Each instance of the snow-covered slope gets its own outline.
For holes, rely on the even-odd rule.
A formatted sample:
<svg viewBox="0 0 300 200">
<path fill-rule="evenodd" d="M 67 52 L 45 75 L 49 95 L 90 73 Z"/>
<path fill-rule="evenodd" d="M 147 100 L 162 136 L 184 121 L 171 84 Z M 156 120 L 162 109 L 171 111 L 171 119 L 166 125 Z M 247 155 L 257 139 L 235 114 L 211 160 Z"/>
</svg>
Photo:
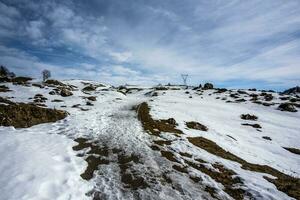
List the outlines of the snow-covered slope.
<svg viewBox="0 0 300 200">
<path fill-rule="evenodd" d="M 16 85 L 5 83 L 12 91 L 0 93 L 1 97 L 12 97 L 10 101 L 21 102 L 32 102 L 35 95 L 40 94 L 47 98 L 45 103 L 48 107 L 66 110 L 70 115 L 63 120 L 54 123 L 42 124 L 24 129 L 15 129 L 11 127 L 0 127 L 0 154 L 2 159 L 0 163 L 0 199 L 144 199 L 232 199 L 232 193 L 226 189 L 225 182 L 213 176 L 224 168 L 231 170 L 232 176 L 241 179 L 233 186 L 243 188 L 245 198 L 264 199 L 293 199 L 262 176 L 272 177 L 272 175 L 244 169 L 240 163 L 224 158 L 193 145 L 188 138 L 193 137 L 202 137 L 212 141 L 225 150 L 250 163 L 269 166 L 289 176 L 300 178 L 300 156 L 285 149 L 283 147 L 300 149 L 300 112 L 284 112 L 277 109 L 279 103 L 287 102 L 278 93 L 264 92 L 272 95 L 272 100 L 265 101 L 265 94 L 261 95 L 261 91 L 227 91 L 216 94 L 216 90 L 195 90 L 178 87 L 161 88 L 155 91 L 150 87 L 133 86 L 120 90 L 94 82 L 71 80 L 62 83 L 76 86 L 72 96 L 65 97 L 48 94 L 54 88 Z M 184 133 L 178 136 L 164 131 L 157 135 L 147 134 L 137 116 L 135 107 L 143 102 L 148 102 L 151 116 L 155 120 L 174 118 L 177 124 L 176 128 Z M 197 122 L 208 127 L 207 132 L 186 127 L 186 122 Z M 251 114 L 259 117 L 255 122 L 241 119 L 240 114 Z M 100 86 L 91 91 L 82 91 L 89 84 Z M 198 170 L 189 163 L 197 163 L 206 167 Z M 241 125 L 244 123 L 259 124 L 261 128 Z M 254 104 L 251 98 L 250 94 L 258 94 Z M 96 97 L 96 101 L 88 100 L 92 96 Z M 88 179 L 90 171 L 94 175 Z M 232 181 L 229 176 L 225 181 Z M 242 98 L 246 101 L 235 101 Z M 156 142 L 163 140 L 163 143 Z"/>
</svg>

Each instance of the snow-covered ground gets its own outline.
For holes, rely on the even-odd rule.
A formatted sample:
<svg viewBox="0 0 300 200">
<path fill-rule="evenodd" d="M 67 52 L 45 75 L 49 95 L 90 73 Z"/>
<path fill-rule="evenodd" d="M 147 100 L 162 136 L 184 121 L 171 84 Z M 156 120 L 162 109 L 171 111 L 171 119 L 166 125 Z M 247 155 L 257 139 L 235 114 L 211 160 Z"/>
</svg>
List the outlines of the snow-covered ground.
<svg viewBox="0 0 300 200">
<path fill-rule="evenodd" d="M 219 163 L 232 170 L 244 181 L 246 189 L 255 199 L 293 199 L 279 190 L 274 185 L 263 178 L 263 174 L 242 169 L 238 163 L 221 158 L 195 146 L 188 142 L 187 137 L 196 137 L 201 136 L 215 142 L 224 149 L 251 163 L 270 166 L 286 174 L 300 178 L 300 156 L 287 151 L 282 147 L 291 147 L 300 149 L 300 112 L 292 113 L 280 111 L 276 109 L 278 105 L 266 106 L 255 104 L 249 101 L 238 103 L 227 103 L 220 98 L 227 96 L 230 100 L 229 93 L 213 94 L 214 90 L 205 90 L 201 96 L 196 90 L 188 89 L 157 91 L 158 96 L 144 95 L 153 89 L 147 87 L 133 86 L 143 90 L 134 90 L 126 95 L 108 86 L 100 87 L 88 94 L 81 91 L 86 85 L 80 80 L 64 81 L 64 83 L 77 86 L 78 90 L 73 92 L 73 96 L 65 97 L 48 94 L 52 88 L 29 87 L 5 83 L 12 92 L 0 93 L 1 97 L 15 97 L 10 100 L 17 102 L 31 102 L 35 94 L 41 94 L 48 99 L 45 104 L 49 107 L 68 111 L 70 115 L 63 120 L 54 123 L 42 124 L 24 129 L 15 129 L 11 127 L 0 127 L 0 196 L 2 200 L 19 199 L 92 199 L 93 197 L 101 199 L 214 199 L 205 189 L 206 185 L 217 189 L 217 193 L 221 199 L 232 199 L 229 195 L 224 192 L 222 185 L 206 175 L 194 169 L 188 168 L 188 174 L 178 172 L 172 168 L 173 163 L 161 156 L 161 152 L 150 149 L 154 140 L 163 139 L 173 142 L 169 145 L 164 145 L 162 149 L 172 152 L 181 164 L 185 165 L 184 161 L 180 154 L 184 152 L 190 154 L 193 159 L 201 159 L 209 163 Z M 174 118 L 178 124 L 177 128 L 185 133 L 179 137 L 163 132 L 160 137 L 149 135 L 144 130 L 133 107 L 143 102 L 147 102 L 151 108 L 150 113 L 154 119 L 163 119 Z M 110 162 L 100 166 L 91 180 L 85 180 L 80 177 L 87 166 L 86 157 L 87 149 L 77 152 L 72 149 L 77 143 L 73 140 L 77 138 L 85 138 L 96 143 L 99 147 L 107 149 L 109 154 L 104 157 Z M 122 166 L 120 159 L 122 157 L 138 156 L 139 160 L 135 162 L 130 162 L 130 166 L 126 166 L 125 173 L 129 171 L 147 182 L 147 187 L 134 189 L 124 186 Z M 248 121 L 240 119 L 240 114 L 255 114 L 259 119 L 255 122 L 263 126 L 259 132 L 252 127 L 240 125 Z M 189 121 L 196 121 L 208 127 L 208 132 L 186 128 L 185 122 Z M 86 106 L 87 96 L 96 96 L 98 101 L 92 101 L 93 106 Z M 203 179 L 202 184 L 195 183 L 188 177 L 192 174 Z M 273 93 L 274 98 L 273 102 L 280 102 L 278 94 Z M 162 180 L 165 175 L 172 180 L 172 184 Z M 272 140 L 264 140 L 262 136 L 269 136 Z M 64 102 L 50 102 L 55 99 L 60 99 Z M 71 107 L 76 104 L 80 104 L 79 108 Z M 76 156 L 81 153 L 86 156 Z"/>
</svg>

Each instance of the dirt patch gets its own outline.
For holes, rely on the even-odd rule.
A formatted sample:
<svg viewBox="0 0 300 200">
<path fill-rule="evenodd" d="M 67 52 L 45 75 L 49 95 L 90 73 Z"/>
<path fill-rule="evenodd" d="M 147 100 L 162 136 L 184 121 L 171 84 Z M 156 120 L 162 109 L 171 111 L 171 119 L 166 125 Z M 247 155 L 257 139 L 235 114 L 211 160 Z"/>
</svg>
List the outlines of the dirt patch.
<svg viewBox="0 0 300 200">
<path fill-rule="evenodd" d="M 226 159 L 237 162 L 241 164 L 243 169 L 262 173 L 266 173 L 278 178 L 274 179 L 273 179 L 266 177 L 264 177 L 265 179 L 274 184 L 277 188 L 279 190 L 287 194 L 288 195 L 297 199 L 300 199 L 300 179 L 298 178 L 292 177 L 281 172 L 269 166 L 265 165 L 252 164 L 225 150 L 212 141 L 202 137 L 188 137 L 187 139 L 194 145 L 203 149 L 210 153 L 220 157 Z"/>
<path fill-rule="evenodd" d="M 89 180 L 94 177 L 95 171 L 97 171 L 101 165 L 106 165 L 112 162 L 117 163 L 120 169 L 120 174 L 121 180 L 125 188 L 129 188 L 134 190 L 138 189 L 142 189 L 148 187 L 148 185 L 144 178 L 138 175 L 132 168 L 133 165 L 140 163 L 140 157 L 136 155 L 132 154 L 127 155 L 125 152 L 120 149 L 114 148 L 111 149 L 106 146 L 100 146 L 97 142 L 93 141 L 89 141 L 88 139 L 84 138 L 78 138 L 74 140 L 79 144 L 73 147 L 73 151 L 78 151 L 88 149 L 84 154 L 85 155 L 79 154 L 76 156 L 85 156 L 85 159 L 88 165 L 84 172 L 81 175 L 82 179 Z M 117 160 L 113 159 L 109 156 L 114 154 L 117 154 Z"/>
<path fill-rule="evenodd" d="M 240 200 L 244 199 L 246 192 L 245 190 L 238 188 L 234 187 L 237 185 L 241 185 L 243 184 L 242 180 L 238 177 L 236 176 L 237 174 L 233 171 L 224 167 L 224 166 L 218 163 L 213 164 L 213 169 L 207 168 L 204 164 L 200 163 L 195 163 L 190 161 L 184 160 L 187 164 L 195 169 L 199 170 L 201 172 L 206 174 L 216 181 L 217 182 L 221 183 L 225 188 L 225 192 L 235 199 Z M 215 194 L 215 191 L 211 191 L 213 192 L 209 194 Z"/>
<path fill-rule="evenodd" d="M 207 131 L 209 129 L 204 125 L 203 125 L 198 122 L 190 121 L 192 122 L 186 122 L 186 126 L 191 129 L 194 129 L 203 131 Z"/>
<path fill-rule="evenodd" d="M 287 147 L 282 147 L 285 149 L 291 152 L 292 153 L 300 155 L 300 149 Z"/>
<path fill-rule="evenodd" d="M 188 173 L 187 168 L 188 167 L 184 167 L 180 165 L 173 165 L 172 168 L 177 171 L 183 173 Z"/>
<path fill-rule="evenodd" d="M 176 158 L 176 157 L 173 153 L 169 151 L 162 150 L 160 151 L 162 156 L 163 157 L 169 160 L 170 161 L 180 163 Z"/>
<path fill-rule="evenodd" d="M 192 158 L 192 155 L 186 152 L 179 152 L 180 155 L 188 158 Z"/>
<path fill-rule="evenodd" d="M 126 188 L 129 188 L 134 190 L 139 189 L 143 189 L 149 187 L 149 186 L 142 176 L 140 176 L 135 173 L 134 170 L 129 170 L 132 165 L 135 164 L 139 163 L 139 158 L 138 156 L 133 154 L 129 155 L 124 155 L 126 154 L 122 153 L 118 155 L 118 162 L 120 169 L 121 176 L 121 180 Z"/>
<path fill-rule="evenodd" d="M 88 139 L 82 138 L 78 138 L 73 141 L 76 141 L 78 144 L 75 146 L 73 148 L 74 151 L 79 151 L 87 148 L 91 148 L 90 149 L 86 154 L 88 155 L 85 159 L 88 164 L 88 165 L 84 172 L 80 175 L 83 179 L 88 180 L 92 179 L 95 171 L 99 169 L 98 168 L 100 165 L 109 164 L 109 160 L 108 160 L 105 158 L 103 158 L 108 156 L 108 148 L 106 147 L 101 147 L 94 143 L 87 140 Z"/>
<path fill-rule="evenodd" d="M 64 118 L 69 114 L 65 111 L 47 108 L 43 108 L 36 105 L 31 104 L 19 103 L 14 103 L 8 100 L 4 101 L 9 105 L 6 105 L 0 104 L 0 125 L 3 126 L 13 126 L 16 128 L 24 128 L 31 127 L 31 126 L 43 123 L 55 122 Z"/>
<path fill-rule="evenodd" d="M 165 120 L 154 120 L 150 114 L 150 109 L 147 103 L 145 102 L 137 106 L 136 110 L 138 115 L 138 118 L 141 122 L 145 131 L 147 131 L 149 134 L 159 136 L 161 132 L 165 132 L 174 133 L 175 135 L 182 134 L 184 133 L 181 130 L 177 129 L 176 128 L 176 121 L 172 118 Z"/>
<path fill-rule="evenodd" d="M 171 145 L 172 141 L 164 140 L 154 140 L 153 142 L 158 145 L 162 146 L 167 145 Z"/>
</svg>

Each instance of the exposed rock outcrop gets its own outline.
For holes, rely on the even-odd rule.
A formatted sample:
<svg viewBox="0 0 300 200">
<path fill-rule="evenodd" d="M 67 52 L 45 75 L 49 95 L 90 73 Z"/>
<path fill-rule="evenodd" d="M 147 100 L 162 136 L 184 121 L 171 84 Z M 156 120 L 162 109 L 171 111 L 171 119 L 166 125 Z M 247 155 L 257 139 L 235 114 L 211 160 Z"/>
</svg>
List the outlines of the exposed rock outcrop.
<svg viewBox="0 0 300 200">
<path fill-rule="evenodd" d="M 6 104 L 0 104 L 0 125 L 3 126 L 12 126 L 16 128 L 25 128 L 42 123 L 55 122 L 64 118 L 69 114 L 65 111 L 47 108 L 43 108 L 33 104 L 17 103 L 15 103 L 3 98 L 0 98 L 0 102 Z"/>
</svg>

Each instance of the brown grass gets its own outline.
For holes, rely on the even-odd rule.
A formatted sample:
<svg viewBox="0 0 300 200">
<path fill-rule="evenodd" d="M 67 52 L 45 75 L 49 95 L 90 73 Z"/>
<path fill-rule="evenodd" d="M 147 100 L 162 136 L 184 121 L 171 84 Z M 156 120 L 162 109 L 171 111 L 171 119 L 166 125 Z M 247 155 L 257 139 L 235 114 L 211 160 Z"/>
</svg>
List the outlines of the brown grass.
<svg viewBox="0 0 300 200">
<path fill-rule="evenodd" d="M 176 122 L 174 123 L 175 120 L 171 118 L 166 120 L 154 120 L 150 114 L 150 110 L 148 104 L 145 102 L 136 107 L 137 108 L 138 118 L 141 122 L 145 131 L 147 131 L 150 135 L 154 135 L 159 136 L 161 132 L 165 132 L 174 133 L 175 135 L 182 134 L 184 133 L 181 130 L 177 129 L 176 128 Z"/>
<path fill-rule="evenodd" d="M 33 104 L 17 103 L 10 102 L 9 100 L 5 100 L 3 101 L 10 104 L 6 105 L 0 104 L 0 125 L 3 126 L 13 126 L 16 128 L 24 128 L 31 127 L 31 126 L 43 123 L 55 122 L 59 120 L 63 119 L 69 114 L 65 111 L 47 108 L 43 108 Z"/>
<path fill-rule="evenodd" d="M 249 163 L 248 162 L 225 150 L 212 141 L 202 137 L 190 137 L 188 138 L 189 142 L 190 142 L 196 146 L 201 148 L 212 154 L 216 155 L 225 159 L 231 160 L 237 162 L 241 164 L 243 169 L 257 172 L 269 174 L 278 178 L 274 179 L 273 179 L 266 177 L 264 177 L 265 179 L 274 184 L 277 188 L 279 190 L 287 194 L 288 195 L 297 199 L 300 199 L 300 179 L 298 178 L 292 177 L 281 172 L 269 166 L 265 165 L 261 165 Z"/>
<path fill-rule="evenodd" d="M 88 164 L 88 165 L 85 171 L 80 175 L 83 179 L 88 180 L 92 179 L 95 171 L 99 169 L 97 168 L 101 165 L 105 164 L 109 164 L 109 160 L 102 158 L 108 156 L 108 148 L 106 147 L 100 147 L 92 142 L 89 142 L 87 139 L 83 138 L 78 138 L 73 141 L 76 141 L 78 144 L 75 146 L 73 148 L 74 151 L 79 151 L 87 148 L 91 148 L 90 149 L 87 153 L 89 156 L 85 159 Z"/>
<path fill-rule="evenodd" d="M 283 147 L 285 149 L 291 152 L 292 153 L 300 155 L 300 149 L 295 148 Z"/>
</svg>

